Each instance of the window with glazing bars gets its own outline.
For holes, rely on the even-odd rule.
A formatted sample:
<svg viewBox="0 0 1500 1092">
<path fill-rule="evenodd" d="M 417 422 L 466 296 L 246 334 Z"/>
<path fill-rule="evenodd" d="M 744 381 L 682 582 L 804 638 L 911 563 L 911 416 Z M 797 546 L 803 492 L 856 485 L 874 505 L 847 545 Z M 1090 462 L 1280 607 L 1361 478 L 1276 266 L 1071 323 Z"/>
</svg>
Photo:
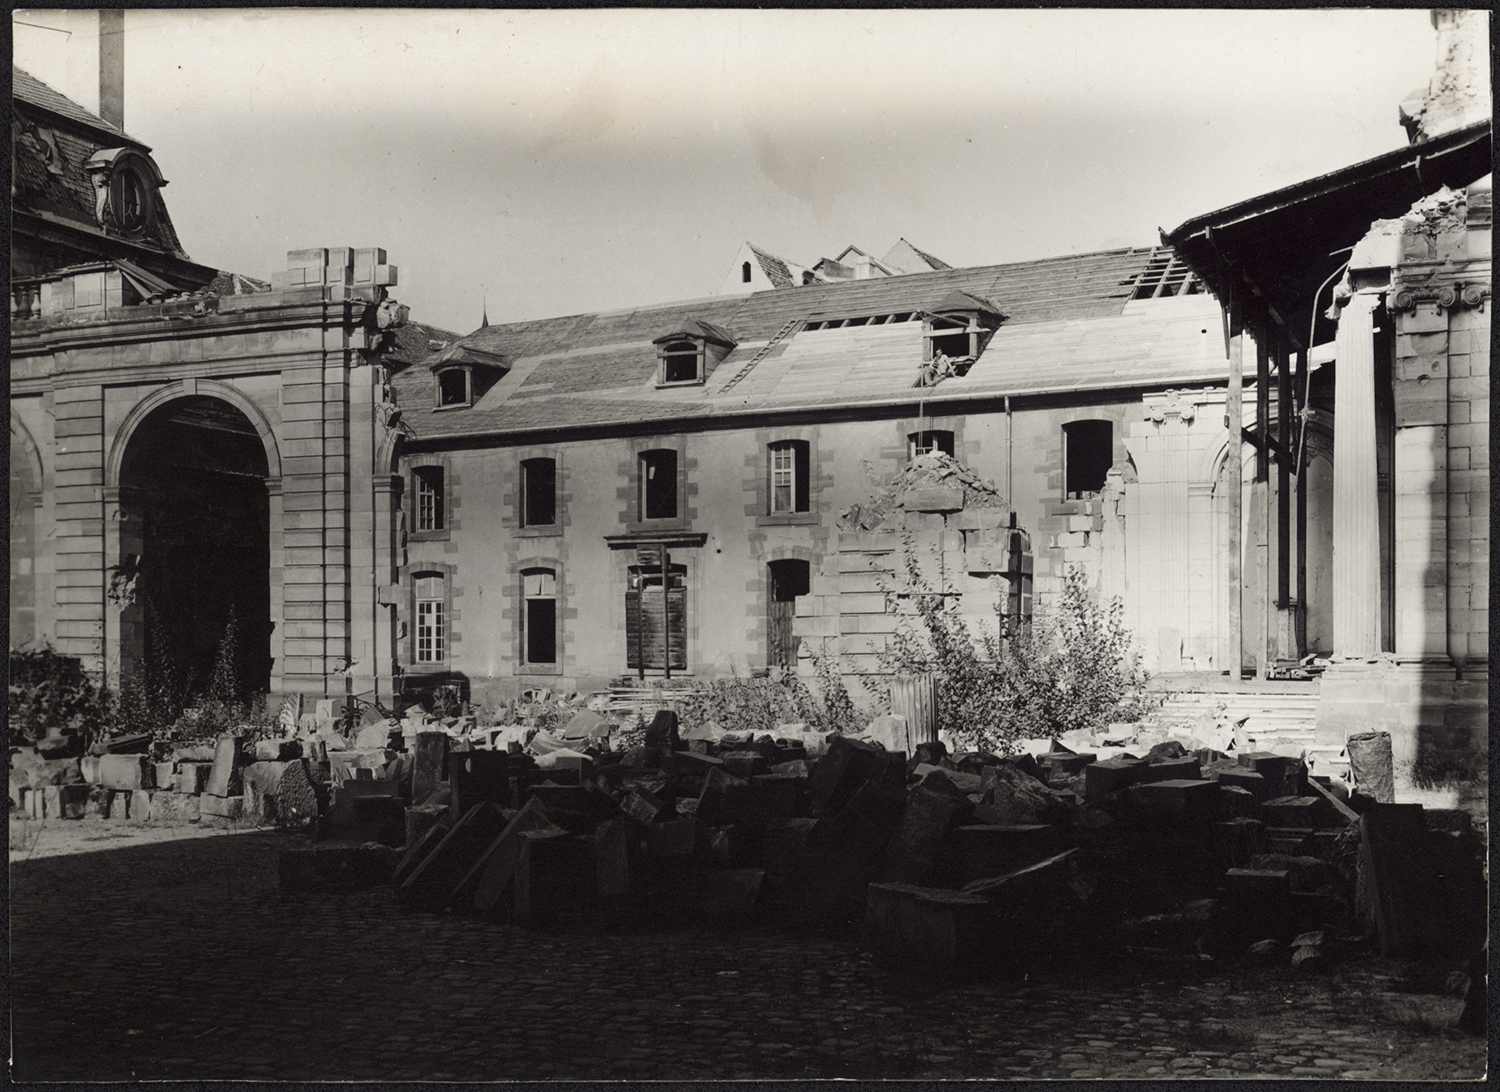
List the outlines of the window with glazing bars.
<svg viewBox="0 0 1500 1092">
<path fill-rule="evenodd" d="M 446 660 L 446 631 L 444 578 L 440 575 L 427 575 L 416 578 L 414 589 L 416 606 L 415 647 L 415 663 L 439 663 Z"/>
</svg>

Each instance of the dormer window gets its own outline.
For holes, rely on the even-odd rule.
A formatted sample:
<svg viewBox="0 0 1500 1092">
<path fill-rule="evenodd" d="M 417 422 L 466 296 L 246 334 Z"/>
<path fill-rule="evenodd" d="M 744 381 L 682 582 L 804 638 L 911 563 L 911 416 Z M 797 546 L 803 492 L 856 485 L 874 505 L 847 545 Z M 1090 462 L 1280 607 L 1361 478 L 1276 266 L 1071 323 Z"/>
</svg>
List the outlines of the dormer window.
<svg viewBox="0 0 1500 1092">
<path fill-rule="evenodd" d="M 472 404 L 471 371 L 466 367 L 451 367 L 437 372 L 437 408 L 465 407 Z"/>
<path fill-rule="evenodd" d="M 166 182 L 153 160 L 137 149 L 117 148 L 98 150 L 88 160 L 82 168 L 95 190 L 95 215 L 101 227 L 129 238 L 138 238 L 146 234 L 155 222 L 157 192 Z"/>
<path fill-rule="evenodd" d="M 689 341 L 679 341 L 666 344 L 660 350 L 661 369 L 659 385 L 699 383 L 703 381 L 703 349 L 700 343 Z"/>
<path fill-rule="evenodd" d="M 657 387 L 699 385 L 704 383 L 710 370 L 734 348 L 735 341 L 728 331 L 710 323 L 694 319 L 686 319 L 675 329 L 653 340 L 658 356 Z"/>
<path fill-rule="evenodd" d="M 962 375 L 982 351 L 989 338 L 1005 318 L 991 303 L 963 292 L 954 291 L 927 313 L 924 322 L 924 362 L 954 362 L 952 374 Z"/>
<path fill-rule="evenodd" d="M 482 350 L 460 343 L 440 345 L 440 351 L 425 361 L 435 378 L 435 408 L 440 410 L 470 407 L 480 400 L 490 388 L 508 373 L 509 365 L 505 357 L 497 353 Z"/>
</svg>

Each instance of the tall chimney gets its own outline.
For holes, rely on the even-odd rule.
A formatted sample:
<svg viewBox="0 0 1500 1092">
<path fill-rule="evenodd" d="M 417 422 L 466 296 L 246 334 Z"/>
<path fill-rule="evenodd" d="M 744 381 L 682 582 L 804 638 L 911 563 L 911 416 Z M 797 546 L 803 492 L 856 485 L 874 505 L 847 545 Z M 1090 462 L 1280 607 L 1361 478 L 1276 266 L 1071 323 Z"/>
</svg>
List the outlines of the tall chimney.
<svg viewBox="0 0 1500 1092">
<path fill-rule="evenodd" d="M 101 119 L 123 130 L 124 77 L 124 9 L 100 9 L 99 14 L 99 112 Z"/>
</svg>

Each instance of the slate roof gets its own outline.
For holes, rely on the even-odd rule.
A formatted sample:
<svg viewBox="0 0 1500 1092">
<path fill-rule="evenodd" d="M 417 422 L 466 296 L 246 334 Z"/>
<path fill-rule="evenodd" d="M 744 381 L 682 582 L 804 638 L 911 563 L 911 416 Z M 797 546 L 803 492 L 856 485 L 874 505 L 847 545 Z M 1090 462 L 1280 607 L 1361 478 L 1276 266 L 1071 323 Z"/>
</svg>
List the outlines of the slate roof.
<svg viewBox="0 0 1500 1092">
<path fill-rule="evenodd" d="M 94 192 L 81 167 L 101 148 L 131 147 L 149 153 L 149 148 L 13 64 L 13 91 L 16 179 L 16 209 L 49 215 L 97 231 Z M 156 215 L 150 237 L 132 242 L 120 240 L 121 244 L 159 251 L 185 261 L 189 260 L 172 223 L 160 190 L 155 193 Z"/>
<path fill-rule="evenodd" d="M 416 442 L 584 427 L 625 429 L 642 422 L 699 421 L 734 415 L 914 403 L 969 398 L 1215 382 L 1227 375 L 1216 302 L 1205 293 L 1133 301 L 1134 287 L 1161 248 L 1132 248 L 1028 262 L 803 286 L 793 292 L 775 291 L 492 326 L 462 337 L 461 343 L 505 358 L 513 367 L 471 409 L 434 412 L 430 372 L 411 368 L 392 381 Z M 1006 317 L 968 373 L 918 391 L 914 387 L 923 354 L 922 315 L 956 291 L 992 302 Z M 656 388 L 657 354 L 651 340 L 685 316 L 725 328 L 736 340 L 734 349 L 711 369 L 703 386 Z M 881 318 L 914 313 L 908 320 L 804 331 L 800 325 L 810 315 Z"/>
<path fill-rule="evenodd" d="M 798 287 L 798 281 L 792 276 L 787 262 L 779 257 L 747 243 L 761 268 L 776 289 Z"/>
</svg>

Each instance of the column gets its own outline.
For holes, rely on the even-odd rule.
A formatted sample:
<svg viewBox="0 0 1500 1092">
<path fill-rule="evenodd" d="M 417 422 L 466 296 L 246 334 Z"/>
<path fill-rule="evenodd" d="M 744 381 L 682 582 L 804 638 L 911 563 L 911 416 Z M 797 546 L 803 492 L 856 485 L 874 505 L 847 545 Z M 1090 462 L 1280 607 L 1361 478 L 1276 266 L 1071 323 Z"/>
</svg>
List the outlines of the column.
<svg viewBox="0 0 1500 1092">
<path fill-rule="evenodd" d="M 1374 295 L 1355 294 L 1340 312 L 1336 342 L 1333 547 L 1333 620 L 1335 657 L 1364 660 L 1375 656 L 1381 648 L 1380 618 L 1381 602 L 1377 473 L 1376 461 L 1373 313 L 1378 300 Z"/>
</svg>

